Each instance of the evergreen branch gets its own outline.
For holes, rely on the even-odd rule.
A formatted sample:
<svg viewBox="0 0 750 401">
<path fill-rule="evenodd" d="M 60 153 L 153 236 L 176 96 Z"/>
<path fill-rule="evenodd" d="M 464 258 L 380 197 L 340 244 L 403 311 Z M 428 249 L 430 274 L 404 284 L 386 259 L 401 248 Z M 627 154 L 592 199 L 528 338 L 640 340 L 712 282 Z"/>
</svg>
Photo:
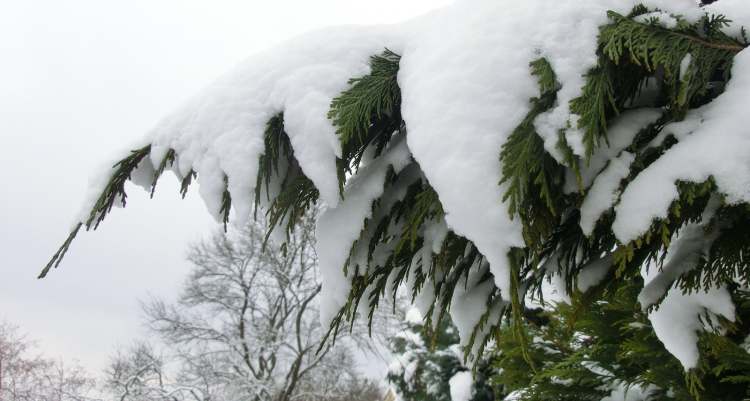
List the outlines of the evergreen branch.
<svg viewBox="0 0 750 401">
<path fill-rule="evenodd" d="M 735 53 L 737 53 L 745 49 L 748 46 L 744 44 L 726 43 L 719 43 L 713 42 L 694 36 L 682 33 L 674 33 L 675 36 L 689 40 L 707 48 L 722 50 L 726 50 Z"/>
<path fill-rule="evenodd" d="M 537 116 L 554 106 L 559 85 L 551 66 L 546 59 L 542 58 L 531 62 L 532 74 L 537 77 L 540 90 L 540 97 L 530 99 L 531 109 L 521 123 L 516 127 L 502 147 L 500 157 L 502 168 L 502 176 L 500 184 L 509 184 L 501 200 L 507 203 L 511 217 L 519 215 L 524 227 L 524 238 L 528 247 L 537 249 L 550 234 L 555 224 L 556 218 L 563 207 L 561 203 L 561 187 L 564 175 L 564 167 L 558 164 L 552 156 L 546 152 L 542 138 L 536 132 L 533 123 Z"/>
<path fill-rule="evenodd" d="M 150 194 L 150 198 L 153 198 L 158 180 L 161 177 L 168 164 L 170 167 L 174 165 L 176 154 L 173 149 L 169 149 L 156 170 L 153 179 Z"/>
<path fill-rule="evenodd" d="M 286 234 L 291 233 L 296 225 L 312 206 L 316 203 L 319 196 L 319 192 L 310 179 L 304 175 L 298 165 L 295 164 L 291 172 L 287 175 L 282 184 L 282 190 L 274 199 L 268 211 L 268 231 L 266 235 L 266 241 L 270 238 L 270 234 L 275 227 L 284 222 L 286 226 L 285 228 Z"/>
<path fill-rule="evenodd" d="M 284 120 L 283 113 L 279 113 L 270 119 L 266 124 L 266 128 L 264 134 L 264 152 L 259 158 L 259 163 L 258 172 L 255 189 L 255 205 L 256 213 L 262 197 L 262 190 L 265 189 L 266 196 L 266 200 L 270 202 L 270 186 L 273 177 L 279 175 L 282 155 L 285 162 L 284 168 L 293 163 L 293 155 L 290 141 L 284 130 Z"/>
<path fill-rule="evenodd" d="M 524 308 L 521 302 L 520 295 L 520 284 L 521 266 L 524 255 L 524 251 L 518 248 L 514 248 L 509 252 L 508 257 L 511 268 L 510 276 L 511 282 L 509 297 L 511 302 L 511 325 L 513 334 L 520 345 L 521 352 L 524 359 L 528 364 L 532 372 L 536 372 L 537 368 L 529 350 L 529 343 L 524 326 L 523 312 Z"/>
<path fill-rule="evenodd" d="M 229 215 L 231 208 L 231 195 L 228 189 L 228 178 L 225 174 L 223 181 L 224 181 L 224 190 L 222 194 L 222 199 L 220 208 L 219 213 L 222 217 L 224 232 L 227 232 L 227 227 L 229 219 Z"/>
<path fill-rule="evenodd" d="M 61 262 L 68 250 L 73 240 L 77 235 L 79 231 L 83 224 L 79 222 L 71 232 L 67 238 L 61 246 L 52 257 L 40 273 L 37 278 L 40 279 L 44 278 L 48 273 L 52 267 L 57 268 Z"/>
<path fill-rule="evenodd" d="M 342 157 L 336 161 L 340 188 L 342 195 L 346 174 L 357 169 L 366 149 L 374 147 L 373 157 L 377 156 L 384 150 L 393 133 L 404 129 L 401 117 L 401 94 L 397 79 L 400 56 L 387 49 L 380 55 L 372 56 L 370 62 L 371 74 L 349 80 L 351 87 L 332 100 L 328 116 L 336 128 L 342 147 Z"/>
<path fill-rule="evenodd" d="M 150 154 L 151 145 L 144 146 L 146 147 L 131 151 L 131 155 L 119 161 L 113 166 L 114 172 L 95 204 L 85 224 L 88 231 L 92 225 L 95 230 L 111 210 L 116 200 L 119 199 L 123 207 L 126 205 L 126 194 L 124 188 L 125 184 L 130 178 L 132 172 L 136 169 L 143 158 Z"/>
<path fill-rule="evenodd" d="M 182 198 L 184 199 L 186 195 L 190 185 L 191 185 L 193 180 L 197 178 L 197 174 L 195 171 L 191 169 L 187 174 L 181 181 L 181 185 L 180 192 Z"/>
<path fill-rule="evenodd" d="M 290 139 L 284 129 L 284 116 L 282 112 L 270 118 L 266 125 L 264 136 L 264 153 L 259 157 L 255 191 L 255 212 L 256 214 L 265 191 L 266 200 L 270 203 L 267 211 L 268 217 L 267 222 L 268 226 L 264 244 L 268 241 L 273 230 L 285 221 L 285 232 L 289 235 L 296 225 L 319 198 L 319 192 L 310 179 L 304 175 L 294 155 Z M 272 193 L 271 182 L 280 181 L 278 193 Z"/>
<path fill-rule="evenodd" d="M 586 76 L 586 83 L 582 89 L 582 95 L 570 101 L 570 111 L 578 116 L 577 127 L 584 130 L 583 142 L 586 148 L 585 156 L 588 161 L 602 139 L 606 141 L 608 121 L 615 115 L 619 113 L 618 101 L 614 95 L 618 92 L 612 78 L 616 71 L 608 61 L 600 61 L 600 65 L 588 72 Z"/>
<path fill-rule="evenodd" d="M 351 79 L 349 83 L 351 87 L 333 100 L 328 116 L 336 127 L 342 143 L 347 143 L 353 140 L 363 141 L 371 124 L 373 119 L 379 119 L 387 116 L 400 105 L 400 92 L 396 78 L 399 66 L 400 56 L 387 49 L 380 55 L 372 56 L 370 61 L 371 73 L 362 77 Z"/>
<path fill-rule="evenodd" d="M 151 145 L 147 145 L 142 148 L 131 151 L 130 155 L 114 164 L 112 168 L 114 171 L 100 195 L 91 210 L 88 219 L 84 222 L 79 222 L 72 231 L 61 246 L 42 270 L 37 278 L 44 278 L 52 267 L 57 267 L 61 262 L 72 242 L 79 232 L 81 227 L 85 226 L 87 231 L 93 228 L 95 231 L 114 206 L 115 201 L 119 199 L 123 206 L 125 206 L 127 196 L 124 189 L 125 183 L 129 180 L 132 173 L 144 158 L 149 155 L 151 149 Z"/>
</svg>

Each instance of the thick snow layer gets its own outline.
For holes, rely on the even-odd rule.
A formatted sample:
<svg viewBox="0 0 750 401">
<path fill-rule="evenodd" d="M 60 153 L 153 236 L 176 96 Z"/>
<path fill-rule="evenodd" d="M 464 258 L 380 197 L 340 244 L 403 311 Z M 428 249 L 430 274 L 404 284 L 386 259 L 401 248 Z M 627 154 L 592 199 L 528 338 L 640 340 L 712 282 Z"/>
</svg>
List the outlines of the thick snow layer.
<svg viewBox="0 0 750 401">
<path fill-rule="evenodd" d="M 449 382 L 451 401 L 470 401 L 472 394 L 473 379 L 470 371 L 460 371 L 450 378 Z"/>
<path fill-rule="evenodd" d="M 750 26 L 750 8 L 745 0 L 721 0 L 708 5 L 704 9 L 706 13 L 719 14 L 731 17 L 733 24 L 728 27 L 723 29 L 724 32 L 735 37 L 740 37 L 741 33 L 741 28 Z"/>
<path fill-rule="evenodd" d="M 666 293 L 657 310 L 649 313 L 649 318 L 656 334 L 667 350 L 680 360 L 683 366 L 687 370 L 695 366 L 698 359 L 697 339 L 699 331 L 712 329 L 711 325 L 717 325 L 716 316 L 722 316 L 731 321 L 735 320 L 734 306 L 729 293 L 724 287 L 712 288 L 708 291 L 689 294 L 683 294 L 679 288 L 672 287 L 672 283 L 680 274 L 693 268 L 716 233 L 705 233 L 705 225 L 712 215 L 717 205 L 714 198 L 703 215 L 703 223 L 692 223 L 680 229 L 669 250 L 661 270 L 652 264 L 646 267 L 643 272 L 645 285 L 638 297 L 639 302 L 644 309 L 658 301 Z"/>
<path fill-rule="evenodd" d="M 581 169 L 581 179 L 584 187 L 589 187 L 595 179 L 598 174 L 605 168 L 610 161 L 618 156 L 631 144 L 638 133 L 648 125 L 655 122 L 662 114 L 662 110 L 655 108 L 642 108 L 624 112 L 612 121 L 607 133 L 608 141 L 595 150 L 586 164 Z M 567 192 L 572 192 L 578 190 L 577 185 L 574 180 L 569 180 L 567 184 L 568 185 Z"/>
<path fill-rule="evenodd" d="M 471 240 L 489 261 L 496 284 L 504 295 L 509 293 L 507 252 L 512 247 L 523 245 L 520 223 L 510 218 L 506 206 L 499 201 L 505 188 L 498 186 L 501 169 L 497 151 L 528 111 L 528 99 L 537 93 L 538 89 L 530 74 L 528 62 L 543 55 L 548 58 L 564 83 L 569 76 L 572 81 L 570 86 L 563 84 L 563 90 L 574 92 L 580 89 L 582 72 L 595 63 L 594 47 L 597 26 L 607 21 L 602 8 L 594 7 L 586 11 L 576 1 L 559 2 L 552 8 L 542 1 L 506 2 L 477 0 L 460 2 L 435 15 L 430 28 L 416 33 L 405 47 L 399 77 L 403 99 L 402 112 L 409 131 L 408 144 L 431 184 L 435 188 L 446 211 L 446 220 L 451 229 Z M 564 51 L 552 37 L 575 47 Z M 562 23 L 573 19 L 584 22 L 573 24 Z M 536 24 L 540 20 L 558 22 L 547 24 Z"/>
<path fill-rule="evenodd" d="M 263 134 L 266 122 L 275 114 L 284 112 L 285 128 L 302 169 L 320 191 L 322 199 L 332 206 L 338 202 L 338 184 L 335 169 L 335 156 L 340 154 L 340 146 L 333 127 L 327 115 L 331 100 L 346 88 L 348 79 L 368 73 L 369 56 L 380 53 L 386 47 L 399 48 L 394 40 L 398 31 L 396 27 L 349 27 L 332 28 L 311 33 L 251 58 L 211 85 L 180 109 L 160 122 L 149 135 L 153 144 L 177 152 L 179 170 L 184 176 L 191 168 L 198 173 L 202 196 L 212 214 L 218 215 L 226 174 L 236 216 L 241 219 L 250 215 L 258 158 L 263 151 Z"/>
<path fill-rule="evenodd" d="M 676 18 L 672 15 L 668 13 L 660 11 L 655 11 L 657 12 L 652 12 L 641 15 L 635 18 L 636 21 L 644 23 L 647 23 L 653 20 L 657 20 L 661 26 L 670 29 L 676 27 L 678 22 Z"/>
<path fill-rule="evenodd" d="M 638 296 L 638 300 L 644 310 L 664 297 L 657 309 L 648 315 L 656 334 L 667 350 L 680 360 L 683 366 L 687 370 L 695 366 L 698 358 L 697 340 L 699 331 L 712 329 L 712 325 L 718 326 L 716 316 L 722 316 L 731 321 L 735 320 L 734 306 L 729 293 L 724 287 L 712 288 L 708 291 L 689 294 L 683 294 L 681 289 L 673 287 L 674 280 L 685 272 L 693 269 L 717 235 L 717 230 L 707 232 L 706 227 L 719 204 L 718 199 L 714 197 L 709 203 L 700 223 L 691 223 L 682 228 L 672 240 L 672 244 L 668 250 L 661 269 L 653 265 L 646 266 L 643 273 L 645 284 Z"/>
<path fill-rule="evenodd" d="M 339 203 L 337 207 L 329 207 L 322 212 L 316 224 L 317 251 L 322 279 L 322 294 L 320 307 L 321 321 L 328 324 L 346 301 L 351 285 L 351 278 L 345 275 L 343 269 L 351 248 L 363 229 L 366 218 L 370 218 L 372 211 L 372 203 L 383 194 L 385 178 L 389 168 L 393 168 L 397 172 L 404 168 L 411 160 L 405 140 L 402 136 L 395 136 L 384 156 L 363 167 L 347 184 L 344 194 L 344 200 Z"/>
<path fill-rule="evenodd" d="M 415 33 L 405 46 L 399 76 L 403 99 L 402 111 L 409 133 L 407 137 L 409 147 L 431 184 L 435 188 L 446 211 L 446 220 L 450 228 L 471 240 L 489 261 L 496 284 L 503 294 L 509 294 L 507 251 L 512 247 L 523 245 L 520 223 L 508 216 L 507 205 L 498 202 L 506 187 L 498 186 L 501 169 L 497 151 L 528 111 L 530 98 L 539 92 L 529 69 L 529 62 L 540 57 L 547 57 L 562 85 L 558 95 L 558 106 L 537 119 L 535 124 L 549 151 L 554 151 L 558 131 L 569 125 L 568 101 L 580 95 L 586 71 L 596 64 L 596 38 L 599 26 L 607 22 L 606 11 L 610 9 L 625 13 L 637 2 L 616 0 L 588 2 L 583 8 L 580 1 L 558 1 L 553 8 L 544 0 L 518 2 L 486 0 L 461 1 L 434 15 L 429 27 Z M 687 10 L 698 7 L 689 0 L 669 2 L 671 9 Z M 580 133 L 571 129 L 567 140 L 582 154 Z M 666 2 L 651 2 L 663 6 Z"/>
<path fill-rule="evenodd" d="M 576 286 L 579 291 L 584 292 L 600 283 L 609 271 L 613 264 L 613 258 L 610 254 L 586 265 L 576 276 Z"/>
<path fill-rule="evenodd" d="M 416 307 L 411 307 L 406 312 L 404 321 L 407 323 L 412 324 L 422 324 L 423 320 L 423 318 L 422 314 L 418 308 Z"/>
<path fill-rule="evenodd" d="M 637 384 L 629 385 L 622 383 L 617 383 L 613 385 L 612 392 L 606 397 L 601 399 L 601 401 L 647 401 L 652 399 L 652 394 L 656 388 L 652 386 L 643 387 Z"/>
<path fill-rule="evenodd" d="M 518 401 L 522 400 L 525 394 L 525 389 L 520 389 L 522 390 L 516 390 L 507 395 L 504 399 L 506 401 Z"/>
<path fill-rule="evenodd" d="M 610 209 L 616 201 L 621 180 L 627 177 L 630 170 L 630 166 L 636 157 L 630 152 L 622 152 L 619 156 L 611 160 L 608 166 L 596 178 L 593 184 L 589 190 L 580 209 L 580 225 L 583 231 L 587 236 L 591 234 L 595 227 L 596 223 L 603 213 Z"/>
<path fill-rule="evenodd" d="M 712 199 L 702 217 L 701 222 L 688 224 L 676 233 L 676 238 L 672 239 L 671 245 L 660 269 L 650 266 L 653 270 L 645 272 L 648 279 L 647 283 L 638 295 L 638 301 L 644 310 L 657 302 L 667 291 L 675 280 L 684 273 L 696 267 L 701 257 L 706 254 L 711 244 L 718 234 L 718 230 L 706 231 L 706 226 L 715 212 L 719 202 L 717 198 Z"/>
<path fill-rule="evenodd" d="M 460 343 L 463 347 L 468 345 L 473 330 L 480 320 L 482 316 L 487 310 L 487 304 L 494 287 L 491 281 L 480 282 L 481 277 L 486 273 L 487 269 L 485 266 L 478 266 L 474 265 L 469 273 L 467 278 L 460 280 L 454 291 L 451 301 L 450 312 L 451 319 L 458 330 L 460 339 Z M 485 336 L 480 332 L 474 345 L 476 347 Z M 495 321 L 491 317 L 490 322 Z"/>
<path fill-rule="evenodd" d="M 747 123 L 745 107 L 750 99 L 750 52 L 744 51 L 736 55 L 733 70 L 733 78 L 729 81 L 725 93 L 702 108 L 690 112 L 688 118 L 692 122 L 698 119 L 702 123 L 634 179 L 621 195 L 620 202 L 615 208 L 617 216 L 613 225 L 613 230 L 619 241 L 628 242 L 643 234 L 654 219 L 667 217 L 669 206 L 678 195 L 675 182 L 679 180 L 701 182 L 713 177 L 720 191 L 726 195 L 729 202 L 750 202 L 750 152 L 750 127 Z"/>
<path fill-rule="evenodd" d="M 695 112 L 690 114 L 684 119 L 680 121 L 670 123 L 664 126 L 657 136 L 648 144 L 648 147 L 657 147 L 662 145 L 667 136 L 673 136 L 678 141 L 683 139 L 694 132 L 695 130 L 699 128 L 702 122 L 702 117 L 700 112 Z"/>
<path fill-rule="evenodd" d="M 668 351 L 678 359 L 687 371 L 696 366 L 699 354 L 697 346 L 698 332 L 709 329 L 718 323 L 715 316 L 722 316 L 731 321 L 735 321 L 735 310 L 729 292 L 723 288 L 714 288 L 707 292 L 701 292 L 688 295 L 683 294 L 679 288 L 671 288 L 657 310 L 648 314 L 656 335 Z M 711 321 L 706 321 L 706 313 Z"/>
</svg>

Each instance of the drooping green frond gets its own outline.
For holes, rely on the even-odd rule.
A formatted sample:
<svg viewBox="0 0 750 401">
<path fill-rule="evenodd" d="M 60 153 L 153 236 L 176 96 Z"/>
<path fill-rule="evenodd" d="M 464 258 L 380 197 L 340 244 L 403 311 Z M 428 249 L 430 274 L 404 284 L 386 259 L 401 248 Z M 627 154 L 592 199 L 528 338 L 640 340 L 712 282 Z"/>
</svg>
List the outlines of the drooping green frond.
<svg viewBox="0 0 750 401">
<path fill-rule="evenodd" d="M 426 230 L 444 223 L 442 206 L 436 193 L 422 176 L 419 166 L 415 162 L 398 173 L 391 171 L 386 180 L 384 193 L 373 205 L 372 217 L 366 220 L 360 237 L 351 248 L 344 271 L 352 280 L 352 287 L 346 305 L 340 310 L 331 327 L 331 333 L 336 333 L 342 323 L 356 318 L 360 305 L 367 308 L 370 318 L 384 296 L 393 297 L 399 285 L 409 283 L 412 295 L 417 296 L 427 284 L 434 287 L 435 297 L 432 308 L 439 322 L 449 309 L 454 289 L 481 257 L 470 241 L 449 233 L 439 252 L 433 256 L 432 244 L 427 243 Z M 333 101 L 329 115 L 337 129 L 342 146 L 342 157 L 338 163 L 340 183 L 349 174 L 355 174 L 366 151 L 371 158 L 380 157 L 387 149 L 388 142 L 395 133 L 407 134 L 400 113 L 401 99 L 397 79 L 400 56 L 386 50 L 383 54 L 371 58 L 371 74 L 350 81 L 351 87 Z M 435 324 L 430 311 L 427 325 Z"/>
<path fill-rule="evenodd" d="M 73 240 L 80 230 L 81 226 L 85 226 L 86 230 L 97 229 L 99 225 L 107 216 L 116 202 L 120 202 L 123 208 L 126 204 L 127 195 L 125 191 L 125 184 L 129 180 L 132 173 L 138 166 L 142 160 L 150 154 L 151 146 L 147 145 L 139 149 L 131 151 L 130 155 L 119 161 L 112 166 L 113 171 L 104 189 L 94 204 L 86 220 L 76 225 L 62 245 L 43 269 L 39 275 L 39 278 L 44 278 L 52 267 L 57 267 L 68 250 Z"/>
<path fill-rule="evenodd" d="M 42 270 L 38 276 L 39 279 L 44 278 L 49 272 L 52 267 L 57 268 L 61 262 L 68 250 L 72 242 L 75 238 L 83 225 L 83 223 L 77 223 L 64 242 L 52 257 Z"/>
<path fill-rule="evenodd" d="M 654 76 L 661 81 L 669 101 L 666 106 L 683 115 L 687 107 L 695 107 L 706 101 L 706 96 L 715 96 L 717 87 L 711 83 L 717 81 L 727 81 L 733 55 L 744 49 L 745 45 L 723 33 L 720 28 L 729 22 L 722 16 L 707 16 L 697 23 L 689 23 L 677 16 L 673 16 L 677 21 L 675 29 L 664 28 L 656 17 L 645 22 L 634 19 L 645 12 L 641 9 L 626 16 L 610 11 L 608 15 L 612 23 L 601 27 L 599 38 L 599 65 L 589 72 L 581 96 L 571 101 L 570 107 L 572 112 L 579 116 L 578 127 L 583 131 L 587 159 L 600 144 L 607 139 L 607 122 L 633 100 L 647 77 Z M 685 60 L 691 61 L 686 65 L 682 65 Z M 717 74 L 724 75 L 717 80 Z"/>
<path fill-rule="evenodd" d="M 729 21 L 724 16 L 706 16 L 697 23 L 689 24 L 677 16 L 677 27 L 673 30 L 662 27 L 657 19 L 646 23 L 638 22 L 613 12 L 609 12 L 609 18 L 614 22 L 601 30 L 600 40 L 603 54 L 616 64 L 633 63 L 649 72 L 661 74 L 672 99 L 670 107 L 676 109 L 685 109 L 691 102 L 694 107 L 712 88 L 709 82 L 716 81 L 716 73 L 725 74 L 720 81 L 726 81 L 733 55 L 744 49 L 744 45 L 723 33 L 721 28 L 727 26 Z M 685 66 L 682 61 L 690 61 Z"/>
<path fill-rule="evenodd" d="M 678 182 L 678 198 L 671 204 L 668 218 L 654 221 L 648 231 L 638 239 L 627 244 L 620 245 L 614 253 L 614 260 L 618 276 L 630 277 L 640 275 L 642 267 L 650 261 L 660 266 L 663 262 L 674 235 L 689 222 L 700 222 L 712 195 L 717 190 L 712 178 L 702 183 Z"/>
<path fill-rule="evenodd" d="M 370 62 L 371 72 L 367 75 L 349 80 L 351 86 L 332 101 L 328 115 L 336 129 L 342 148 L 342 157 L 338 160 L 339 178 L 342 191 L 346 175 L 352 169 L 356 169 L 364 155 L 365 150 L 372 147 L 374 156 L 379 155 L 385 148 L 393 133 L 403 128 L 401 116 L 401 94 L 397 79 L 400 56 L 387 49 L 380 55 L 372 56 Z"/>
<path fill-rule="evenodd" d="M 183 199 L 184 199 L 190 186 L 197 176 L 197 173 L 191 169 L 185 176 L 181 181 L 181 184 L 180 193 Z"/>
<path fill-rule="evenodd" d="M 264 153 L 260 156 L 255 189 L 255 207 L 256 213 L 262 201 L 269 202 L 267 207 L 268 221 L 267 238 L 277 226 L 284 223 L 284 229 L 287 234 L 293 232 L 295 226 L 307 212 L 318 200 L 319 192 L 310 179 L 304 175 L 294 155 L 290 140 L 284 129 L 284 117 L 282 112 L 273 117 L 267 122 L 264 134 Z"/>
<path fill-rule="evenodd" d="M 94 229 L 101 223 L 114 206 L 115 202 L 119 201 L 123 207 L 126 205 L 125 183 L 129 180 L 132 173 L 138 166 L 141 161 L 150 154 L 151 146 L 148 145 L 140 149 L 132 151 L 130 155 L 116 163 L 113 167 L 114 171 L 112 175 L 104 189 L 94 205 L 88 219 L 85 223 L 87 229 L 91 228 L 92 224 Z"/>
<path fill-rule="evenodd" d="M 582 90 L 581 96 L 572 100 L 570 104 L 571 111 L 579 116 L 578 127 L 584 131 L 583 141 L 586 148 L 586 157 L 589 158 L 602 140 L 606 140 L 608 120 L 619 112 L 618 101 L 615 97 L 616 91 L 612 77 L 614 70 L 608 61 L 600 62 L 600 65 L 586 74 L 586 83 Z"/>
<path fill-rule="evenodd" d="M 171 167 L 174 165 L 176 154 L 173 149 L 169 149 L 155 171 L 151 187 L 150 197 L 153 198 L 158 180 L 168 166 Z"/>
<path fill-rule="evenodd" d="M 231 199 L 231 195 L 228 189 L 228 178 L 225 174 L 224 179 L 224 189 L 222 194 L 222 198 L 219 213 L 221 217 L 225 233 L 227 231 L 227 227 L 229 220 L 229 216 L 231 209 L 232 200 Z"/>
<path fill-rule="evenodd" d="M 560 208 L 564 170 L 551 155 L 546 152 L 542 138 L 536 132 L 533 123 L 537 116 L 553 107 L 556 100 L 556 94 L 559 88 L 554 72 L 547 60 L 542 58 L 531 63 L 532 74 L 537 77 L 540 90 L 540 97 L 530 99 L 531 109 L 521 123 L 513 132 L 503 146 L 500 155 L 502 166 L 502 177 L 500 183 L 508 185 L 502 200 L 508 203 L 511 216 L 519 215 L 524 227 L 524 239 L 530 248 L 543 243 L 557 224 Z"/>
<path fill-rule="evenodd" d="M 400 104 L 400 91 L 397 81 L 397 75 L 399 67 L 400 56 L 386 49 L 382 54 L 371 57 L 370 65 L 371 69 L 370 74 L 357 78 L 353 78 L 348 83 L 352 86 L 332 101 L 329 117 L 337 128 L 337 133 L 344 144 L 356 139 L 363 144 L 373 121 L 385 117 L 393 119 Z"/>
<path fill-rule="evenodd" d="M 716 239 L 712 242 L 707 254 L 702 257 L 695 269 L 691 270 L 680 276 L 677 283 L 682 290 L 687 293 L 713 288 L 730 283 L 735 283 L 746 288 L 750 288 L 750 259 L 750 232 L 747 228 L 750 223 L 750 210 L 746 204 L 740 205 L 728 205 L 717 211 L 712 224 L 718 227 L 719 233 Z"/>
<path fill-rule="evenodd" d="M 590 72 L 581 96 L 571 101 L 571 111 L 578 115 L 578 128 L 583 130 L 587 158 L 598 148 L 607 145 L 607 129 L 613 118 L 624 109 L 637 106 L 641 93 L 647 80 L 659 82 L 657 89 L 662 93 L 647 105 L 664 107 L 663 117 L 640 132 L 627 150 L 635 155 L 630 174 L 621 184 L 624 188 L 642 171 L 655 161 L 676 142 L 670 135 L 656 148 L 651 143 L 667 123 L 683 118 L 687 109 L 705 104 L 720 93 L 721 83 L 727 81 L 732 58 L 744 45 L 725 35 L 718 29 L 727 22 L 723 17 L 706 17 L 698 23 L 690 24 L 677 17 L 678 23 L 675 29 L 663 28 L 656 18 L 643 23 L 634 18 L 651 11 L 641 6 L 627 17 L 610 12 L 611 23 L 601 28 L 599 40 L 600 64 Z M 558 209 L 566 212 L 561 220 L 555 221 L 549 208 L 541 207 L 548 198 L 543 190 L 528 197 L 538 204 L 527 213 L 519 212 L 524 225 L 524 235 L 529 253 L 521 276 L 537 280 L 547 274 L 535 272 L 535 266 L 545 259 L 553 259 L 566 279 L 568 289 L 572 290 L 577 272 L 591 261 L 597 260 L 615 249 L 614 257 L 621 275 L 627 270 L 636 275 L 641 262 L 663 258 L 671 236 L 686 223 L 699 218 L 710 192 L 701 192 L 701 202 L 694 203 L 694 198 L 684 197 L 671 208 L 669 218 L 656 222 L 642 239 L 618 247 L 609 227 L 613 216 L 602 218 L 591 237 L 583 236 L 577 224 L 578 197 L 568 195 L 558 198 Z M 521 124 L 505 144 L 503 150 L 503 182 L 510 183 L 506 196 L 512 212 L 519 210 L 524 186 L 531 182 L 546 183 L 541 175 L 533 182 L 529 177 L 549 157 L 530 124 Z M 565 158 L 566 167 L 551 163 L 547 177 L 556 175 L 570 179 L 571 173 L 563 170 L 567 167 L 581 181 L 575 157 L 570 150 Z M 543 71 L 549 67 L 543 63 L 532 67 L 535 75 L 554 76 Z M 539 79 L 540 90 L 552 88 L 551 79 Z M 535 114 L 539 99 L 533 99 L 530 114 Z M 531 230 L 530 227 L 545 227 L 544 222 L 552 226 L 542 230 Z M 530 288 L 539 288 L 539 281 L 527 283 Z M 679 214 L 684 207 L 694 213 Z M 531 153 L 532 148 L 536 157 L 518 156 Z M 697 30 L 707 31 L 701 38 Z M 561 135 L 560 144 L 564 144 L 565 136 Z M 690 53 L 689 65 L 684 59 Z M 687 65 L 688 71 L 679 72 Z M 537 218 L 542 224 L 533 224 Z"/>
<path fill-rule="evenodd" d="M 282 183 L 281 191 L 274 199 L 268 212 L 268 235 L 277 226 L 284 221 L 285 224 L 285 232 L 291 233 L 299 222 L 314 205 L 317 201 L 319 197 L 319 192 L 310 179 L 304 175 L 298 165 L 295 164 L 291 172 L 289 172 Z"/>
<path fill-rule="evenodd" d="M 267 123 L 264 135 L 264 152 L 259 158 L 258 171 L 255 188 L 255 202 L 256 212 L 265 191 L 266 201 L 270 201 L 271 191 L 271 182 L 274 177 L 280 174 L 280 169 L 283 157 L 283 168 L 288 168 L 294 161 L 290 140 L 284 131 L 284 124 L 283 113 L 279 113 L 271 118 Z"/>
</svg>

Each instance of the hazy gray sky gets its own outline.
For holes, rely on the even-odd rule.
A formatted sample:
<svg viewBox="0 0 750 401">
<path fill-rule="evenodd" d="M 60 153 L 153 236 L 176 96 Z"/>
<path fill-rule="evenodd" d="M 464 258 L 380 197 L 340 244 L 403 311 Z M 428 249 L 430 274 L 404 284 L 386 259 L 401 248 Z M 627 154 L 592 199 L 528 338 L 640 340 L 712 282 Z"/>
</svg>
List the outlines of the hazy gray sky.
<svg viewBox="0 0 750 401">
<path fill-rule="evenodd" d="M 142 190 L 131 187 L 127 211 L 115 210 L 96 233 L 83 233 L 73 245 L 61 267 L 44 280 L 35 280 L 36 275 L 65 237 L 81 204 L 89 175 L 104 161 L 144 134 L 157 120 L 207 83 L 249 55 L 306 31 L 328 25 L 394 23 L 450 2 L 446 0 L 279 0 L 272 1 L 199 0 L 25 0 L 0 3 L 0 240 L 0 317 L 20 326 L 51 355 L 78 359 L 93 371 L 101 368 L 116 345 L 130 342 L 142 333 L 138 301 L 151 294 L 173 299 L 188 267 L 183 258 L 187 245 L 216 229 L 195 191 L 180 201 L 176 180 L 169 175 L 162 181 L 152 202 Z"/>
</svg>

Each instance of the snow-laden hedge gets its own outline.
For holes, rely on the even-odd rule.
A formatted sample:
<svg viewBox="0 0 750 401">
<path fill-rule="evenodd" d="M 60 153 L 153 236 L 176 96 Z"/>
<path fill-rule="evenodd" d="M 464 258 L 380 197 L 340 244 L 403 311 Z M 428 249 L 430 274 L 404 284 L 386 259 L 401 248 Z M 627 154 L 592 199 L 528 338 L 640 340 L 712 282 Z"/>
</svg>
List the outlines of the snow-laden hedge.
<svg viewBox="0 0 750 401">
<path fill-rule="evenodd" d="M 399 25 L 333 28 L 309 34 L 247 60 L 156 126 L 130 155 L 100 174 L 70 236 L 41 275 L 58 264 L 80 228 L 96 228 L 116 202 L 125 202 L 124 182 L 131 180 L 153 191 L 160 174 L 169 169 L 182 179 L 184 191 L 196 178 L 208 211 L 219 220 L 241 222 L 257 213 L 269 213 L 271 231 L 282 237 L 313 204 L 324 205 L 316 228 L 323 283 L 322 313 L 334 334 L 346 320 L 374 309 L 382 296 L 391 296 L 399 285 L 407 285 L 429 325 L 450 312 L 468 356 L 481 350 L 504 317 L 520 326 L 526 299 L 538 290 L 544 278 L 558 277 L 570 296 L 605 293 L 610 282 L 645 279 L 640 304 L 651 311 L 650 318 L 658 336 L 687 369 L 696 365 L 696 331 L 730 325 L 736 315 L 730 292 L 749 289 L 750 269 L 745 259 L 750 237 L 744 228 L 750 220 L 750 125 L 745 111 L 750 102 L 750 55 L 742 26 L 750 24 L 750 8 L 741 0 L 723 0 L 703 8 L 691 0 L 650 1 L 610 0 L 523 1 L 466 0 Z"/>
</svg>

